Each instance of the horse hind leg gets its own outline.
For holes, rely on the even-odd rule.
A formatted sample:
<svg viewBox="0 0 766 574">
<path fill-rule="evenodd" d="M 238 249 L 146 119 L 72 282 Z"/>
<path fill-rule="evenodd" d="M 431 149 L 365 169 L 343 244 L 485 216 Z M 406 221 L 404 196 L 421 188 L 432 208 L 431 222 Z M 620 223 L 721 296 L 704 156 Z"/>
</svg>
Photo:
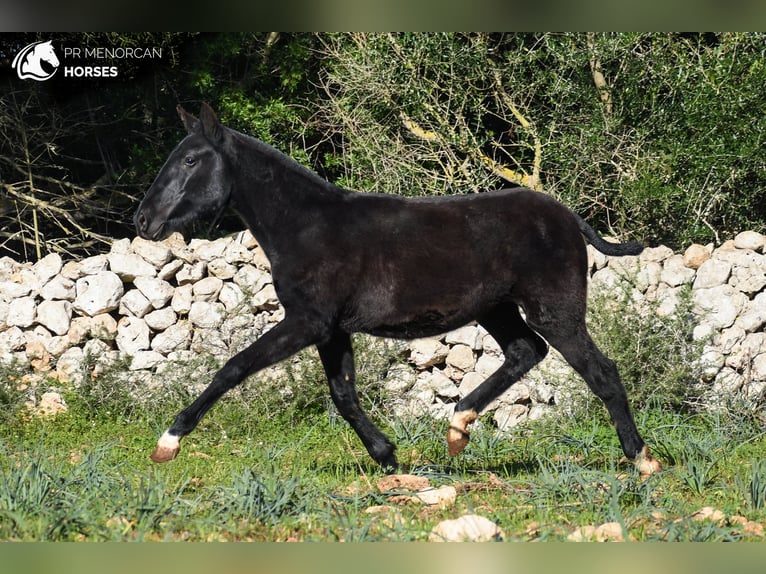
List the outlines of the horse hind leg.
<svg viewBox="0 0 766 574">
<path fill-rule="evenodd" d="M 447 436 L 449 454 L 454 457 L 466 447 L 471 437 L 467 429 L 468 425 L 475 421 L 479 413 L 545 357 L 547 350 L 546 342 L 527 326 L 515 305 L 509 305 L 496 308 L 478 321 L 492 335 L 501 347 L 506 358 L 502 366 L 457 404 L 451 420 Z"/>
<path fill-rule="evenodd" d="M 649 449 L 639 434 L 630 409 L 627 394 L 614 362 L 603 354 L 594 343 L 586 328 L 583 311 L 582 316 L 559 314 L 560 320 L 557 324 L 550 321 L 536 323 L 534 315 L 528 318 L 530 323 L 565 359 L 585 381 L 590 389 L 604 404 L 613 420 L 622 449 L 626 457 L 634 461 L 642 477 L 646 477 L 662 470 L 661 464 L 651 456 Z"/>
</svg>

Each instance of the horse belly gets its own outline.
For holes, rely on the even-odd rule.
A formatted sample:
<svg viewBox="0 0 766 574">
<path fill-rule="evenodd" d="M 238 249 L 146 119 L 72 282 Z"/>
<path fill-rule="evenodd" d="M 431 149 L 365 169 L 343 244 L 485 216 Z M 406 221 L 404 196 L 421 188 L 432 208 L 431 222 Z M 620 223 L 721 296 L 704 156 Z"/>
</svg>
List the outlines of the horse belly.
<svg viewBox="0 0 766 574">
<path fill-rule="evenodd" d="M 481 282 L 470 281 L 461 273 L 441 274 L 435 275 L 422 274 L 416 279 L 391 276 L 359 291 L 354 315 L 361 331 L 378 336 L 409 339 L 436 335 L 454 329 L 474 319 L 487 304 L 487 299 Z"/>
</svg>

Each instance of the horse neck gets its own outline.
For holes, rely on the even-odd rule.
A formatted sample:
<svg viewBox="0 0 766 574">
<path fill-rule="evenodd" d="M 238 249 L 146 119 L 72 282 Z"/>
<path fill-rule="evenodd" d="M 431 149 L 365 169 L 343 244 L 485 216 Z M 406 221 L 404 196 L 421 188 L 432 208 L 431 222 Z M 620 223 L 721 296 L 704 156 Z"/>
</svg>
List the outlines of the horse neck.
<svg viewBox="0 0 766 574">
<path fill-rule="evenodd" d="M 237 178 L 233 186 L 232 197 L 233 206 L 270 257 L 274 256 L 281 245 L 290 243 L 290 238 L 296 236 L 302 229 L 323 217 L 322 210 L 343 201 L 350 192 L 334 186 L 286 155 L 265 143 L 234 131 L 234 139 Z"/>
</svg>

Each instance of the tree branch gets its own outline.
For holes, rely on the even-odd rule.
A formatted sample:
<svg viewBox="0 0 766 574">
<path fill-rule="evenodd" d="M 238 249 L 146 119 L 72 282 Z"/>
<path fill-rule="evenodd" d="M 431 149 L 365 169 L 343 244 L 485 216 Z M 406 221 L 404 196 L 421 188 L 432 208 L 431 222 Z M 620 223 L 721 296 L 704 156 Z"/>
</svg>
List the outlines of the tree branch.
<svg viewBox="0 0 766 574">
<path fill-rule="evenodd" d="M 587 33 L 586 37 L 589 54 L 589 60 L 592 78 L 597 89 L 601 100 L 604 105 L 606 116 L 612 116 L 612 98 L 610 88 L 602 71 L 601 62 L 596 54 L 595 45 L 595 37 L 594 33 Z"/>
</svg>

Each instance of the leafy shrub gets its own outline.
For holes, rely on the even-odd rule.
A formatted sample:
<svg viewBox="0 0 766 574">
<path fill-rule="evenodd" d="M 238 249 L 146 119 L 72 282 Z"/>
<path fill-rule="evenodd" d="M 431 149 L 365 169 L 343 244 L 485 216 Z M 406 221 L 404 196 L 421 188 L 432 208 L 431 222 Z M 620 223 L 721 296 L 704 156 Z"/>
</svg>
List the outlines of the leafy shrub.
<svg viewBox="0 0 766 574">
<path fill-rule="evenodd" d="M 704 342 L 692 340 L 691 305 L 691 289 L 682 292 L 675 313 L 664 317 L 657 314 L 657 302 L 644 302 L 639 306 L 633 303 L 630 284 L 624 283 L 609 293 L 597 294 L 591 301 L 588 317 L 593 338 L 601 350 L 616 363 L 634 410 L 653 405 L 675 409 L 688 409 L 701 396 L 699 358 Z"/>
</svg>

